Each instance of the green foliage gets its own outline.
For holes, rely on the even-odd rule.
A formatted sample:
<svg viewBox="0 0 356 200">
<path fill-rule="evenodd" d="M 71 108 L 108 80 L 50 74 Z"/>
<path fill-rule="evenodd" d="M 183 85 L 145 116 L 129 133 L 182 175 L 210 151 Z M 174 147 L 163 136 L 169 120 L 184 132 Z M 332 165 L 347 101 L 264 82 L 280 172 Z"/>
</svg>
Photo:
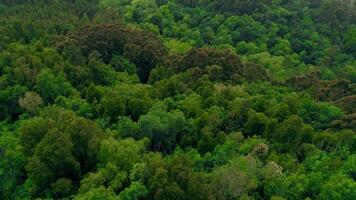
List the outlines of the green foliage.
<svg viewBox="0 0 356 200">
<path fill-rule="evenodd" d="M 56 97 L 62 96 L 67 97 L 74 94 L 75 90 L 65 78 L 61 74 L 57 76 L 50 70 L 44 70 L 42 71 L 41 71 L 37 78 L 36 83 L 36 89 L 43 98 L 45 103 L 53 103 Z"/>
<path fill-rule="evenodd" d="M 45 190 L 50 187 L 57 188 L 56 195 L 62 195 L 66 196 L 73 191 L 71 181 L 77 180 L 79 174 L 91 169 L 96 159 L 96 154 L 98 150 L 98 140 L 103 134 L 101 130 L 92 122 L 82 118 L 76 117 L 73 113 L 56 107 L 52 107 L 44 112 L 42 116 L 46 118 L 31 119 L 23 123 L 19 129 L 20 141 L 24 147 L 24 153 L 29 156 L 29 161 L 26 167 L 27 174 L 28 174 L 29 190 L 32 195 L 42 195 Z M 69 180 L 62 179 L 70 176 Z M 57 189 L 65 186 L 65 189 Z"/>
<path fill-rule="evenodd" d="M 14 134 L 9 132 L 5 130 L 0 130 L 0 148 L 1 152 L 0 163 L 0 179 L 1 183 L 0 192 L 0 197 L 4 199 L 13 199 L 15 196 L 17 188 L 21 181 L 21 176 L 23 176 L 23 169 L 26 162 L 26 158 L 22 151 L 20 143 L 18 138 Z"/>
<path fill-rule="evenodd" d="M 115 194 L 111 191 L 106 189 L 102 186 L 103 187 L 97 188 L 91 189 L 91 190 L 84 194 L 80 194 L 76 196 L 75 197 L 76 200 L 95 200 L 99 199 L 108 200 L 112 200 L 116 199 Z"/>
<path fill-rule="evenodd" d="M 236 47 L 236 50 L 238 54 L 251 54 L 258 53 L 259 49 L 256 45 L 255 43 L 242 41 L 243 42 L 239 42 Z"/>
<path fill-rule="evenodd" d="M 191 47 L 191 45 L 190 44 L 186 42 L 182 42 L 178 40 L 174 39 L 171 39 L 167 41 L 166 40 L 165 45 L 169 50 L 172 54 L 183 54 L 187 52 Z"/>
<path fill-rule="evenodd" d="M 262 113 L 249 112 L 247 121 L 245 125 L 245 130 L 246 134 L 251 135 L 261 135 L 265 130 L 265 128 L 268 118 Z"/>
<path fill-rule="evenodd" d="M 117 24 L 95 24 L 93 25 L 84 27 L 68 36 L 64 41 L 59 42 L 58 46 L 61 47 L 72 41 L 79 47 L 84 55 L 88 56 L 93 53 L 98 53 L 105 63 L 109 63 L 115 55 L 121 55 L 123 56 L 136 65 L 137 72 L 142 82 L 147 82 L 150 70 L 157 64 L 164 60 L 165 52 L 165 48 L 157 37 L 151 33 L 147 31 L 131 28 L 127 28 Z M 117 57 L 113 64 L 120 64 Z M 130 69 L 132 73 L 132 69 Z"/>
<path fill-rule="evenodd" d="M 100 150 L 98 154 L 98 158 L 100 163 L 100 165 L 104 165 L 108 163 L 111 163 L 117 166 L 121 169 L 127 171 L 131 169 L 134 164 L 140 161 L 141 154 L 143 154 L 144 149 L 144 145 L 143 141 L 139 142 L 136 142 L 132 139 L 127 139 L 120 141 L 118 141 L 112 138 L 108 138 L 110 139 L 102 140 Z"/>
<path fill-rule="evenodd" d="M 355 55 L 356 51 L 355 47 L 356 41 L 356 26 L 352 26 L 354 27 L 350 27 L 347 31 L 344 36 L 345 40 L 345 47 L 347 51 L 351 54 Z"/>
<path fill-rule="evenodd" d="M 276 42 L 278 43 L 274 46 L 273 46 L 271 50 L 273 54 L 278 56 L 281 55 L 287 55 L 291 53 L 292 52 L 291 45 L 289 41 L 284 39 L 280 39 Z"/>
<path fill-rule="evenodd" d="M 298 114 L 303 118 L 304 122 L 313 125 L 314 129 L 321 130 L 330 127 L 331 122 L 336 119 L 340 118 L 343 114 L 342 110 L 340 108 L 330 105 L 324 103 L 320 104 L 318 104 L 312 101 L 308 100 L 303 100 L 299 102 Z"/>
<path fill-rule="evenodd" d="M 131 185 L 120 193 L 118 199 L 123 200 L 135 200 L 142 199 L 146 198 L 148 194 L 148 190 L 147 189 L 142 183 L 136 182 L 132 182 Z"/>
<path fill-rule="evenodd" d="M 54 192 L 58 191 L 58 187 L 65 187 L 62 192 L 66 190 L 71 190 L 71 184 L 67 184 L 59 186 L 60 177 L 67 175 L 71 175 L 78 174 L 80 166 L 72 154 L 73 146 L 70 142 L 69 134 L 62 134 L 56 129 L 48 132 L 41 141 L 36 146 L 34 154 L 29 160 L 26 169 L 28 176 L 30 182 L 31 180 L 31 185 L 29 189 L 32 194 L 37 195 L 41 195 L 41 192 L 50 186 Z M 65 158 L 64 160 L 61 158 Z"/>
<path fill-rule="evenodd" d="M 158 151 L 156 150 L 162 151 L 166 153 L 171 152 L 179 142 L 179 138 L 183 137 L 186 134 L 190 134 L 190 125 L 182 112 L 178 111 L 167 112 L 165 107 L 156 103 L 146 115 L 141 116 L 138 122 L 139 132 L 137 136 L 131 134 L 131 137 L 137 137 L 141 138 L 146 137 L 150 139 L 151 146 L 151 150 Z"/>
<path fill-rule="evenodd" d="M 12 118 L 16 118 L 16 115 L 19 115 L 20 111 L 20 108 L 18 104 L 18 99 L 26 92 L 27 88 L 24 86 L 18 85 L 14 85 L 16 86 L 11 86 L 1 89 L 0 98 L 0 107 L 1 111 L 0 115 L 0 119 L 5 120 L 3 119 Z"/>
<path fill-rule="evenodd" d="M 351 179 L 348 177 L 335 175 L 334 177 L 333 177 L 327 182 L 323 185 L 321 190 L 320 197 L 322 199 L 345 199 L 345 200 L 349 199 L 353 199 L 356 194 L 355 192 L 356 186 L 355 181 Z"/>
<path fill-rule="evenodd" d="M 274 199 L 355 199 L 356 162 L 355 89 L 356 71 L 355 64 L 356 28 L 355 2 L 347 0 L 263 0 L 259 1 L 243 0 L 78 0 L 74 1 L 42 0 L 0 0 L 0 199 L 60 199 L 151 200 Z"/>
</svg>

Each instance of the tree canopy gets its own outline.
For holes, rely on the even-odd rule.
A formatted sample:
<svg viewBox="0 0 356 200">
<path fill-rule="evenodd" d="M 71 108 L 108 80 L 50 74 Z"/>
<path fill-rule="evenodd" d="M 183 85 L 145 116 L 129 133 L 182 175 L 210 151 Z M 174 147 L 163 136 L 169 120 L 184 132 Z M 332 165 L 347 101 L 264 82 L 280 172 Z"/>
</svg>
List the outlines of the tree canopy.
<svg viewBox="0 0 356 200">
<path fill-rule="evenodd" d="M 351 0 L 117 0 L 0 0 L 0 199 L 12 200 L 23 199 L 130 200 L 281 200 L 285 199 L 352 200 L 356 198 L 356 69 L 356 2 Z"/>
</svg>

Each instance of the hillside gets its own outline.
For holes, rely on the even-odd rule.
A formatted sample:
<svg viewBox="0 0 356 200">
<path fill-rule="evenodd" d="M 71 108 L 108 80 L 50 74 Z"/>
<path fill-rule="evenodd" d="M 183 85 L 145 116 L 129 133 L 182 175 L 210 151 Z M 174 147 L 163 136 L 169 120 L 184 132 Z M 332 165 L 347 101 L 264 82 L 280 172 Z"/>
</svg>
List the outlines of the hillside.
<svg viewBox="0 0 356 200">
<path fill-rule="evenodd" d="M 0 199 L 8 200 L 17 199 L 132 200 L 298 200 L 306 199 L 329 200 L 356 200 L 356 1 L 350 0 L 87 0 L 0 0 Z"/>
</svg>

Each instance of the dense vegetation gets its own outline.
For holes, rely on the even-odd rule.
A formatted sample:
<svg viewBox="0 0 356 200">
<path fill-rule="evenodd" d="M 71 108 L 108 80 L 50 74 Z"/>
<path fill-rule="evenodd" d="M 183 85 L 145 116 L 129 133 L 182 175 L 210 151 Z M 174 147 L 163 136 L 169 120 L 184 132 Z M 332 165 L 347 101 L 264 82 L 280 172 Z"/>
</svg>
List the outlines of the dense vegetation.
<svg viewBox="0 0 356 200">
<path fill-rule="evenodd" d="M 356 200 L 356 2 L 351 0 L 112 0 L 0 0 L 0 199 L 148 200 L 205 200 L 209 199 L 228 200 L 270 199 L 275 200 L 291 199 Z"/>
</svg>

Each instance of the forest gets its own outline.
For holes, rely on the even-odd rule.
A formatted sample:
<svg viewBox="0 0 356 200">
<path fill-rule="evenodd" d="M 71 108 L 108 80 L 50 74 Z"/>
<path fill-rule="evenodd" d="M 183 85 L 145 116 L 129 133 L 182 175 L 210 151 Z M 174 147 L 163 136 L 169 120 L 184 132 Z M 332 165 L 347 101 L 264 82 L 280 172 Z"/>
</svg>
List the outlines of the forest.
<svg viewBox="0 0 356 200">
<path fill-rule="evenodd" d="M 356 200 L 356 1 L 352 0 L 0 0 L 0 199 L 9 200 L 263 200 Z"/>
</svg>

